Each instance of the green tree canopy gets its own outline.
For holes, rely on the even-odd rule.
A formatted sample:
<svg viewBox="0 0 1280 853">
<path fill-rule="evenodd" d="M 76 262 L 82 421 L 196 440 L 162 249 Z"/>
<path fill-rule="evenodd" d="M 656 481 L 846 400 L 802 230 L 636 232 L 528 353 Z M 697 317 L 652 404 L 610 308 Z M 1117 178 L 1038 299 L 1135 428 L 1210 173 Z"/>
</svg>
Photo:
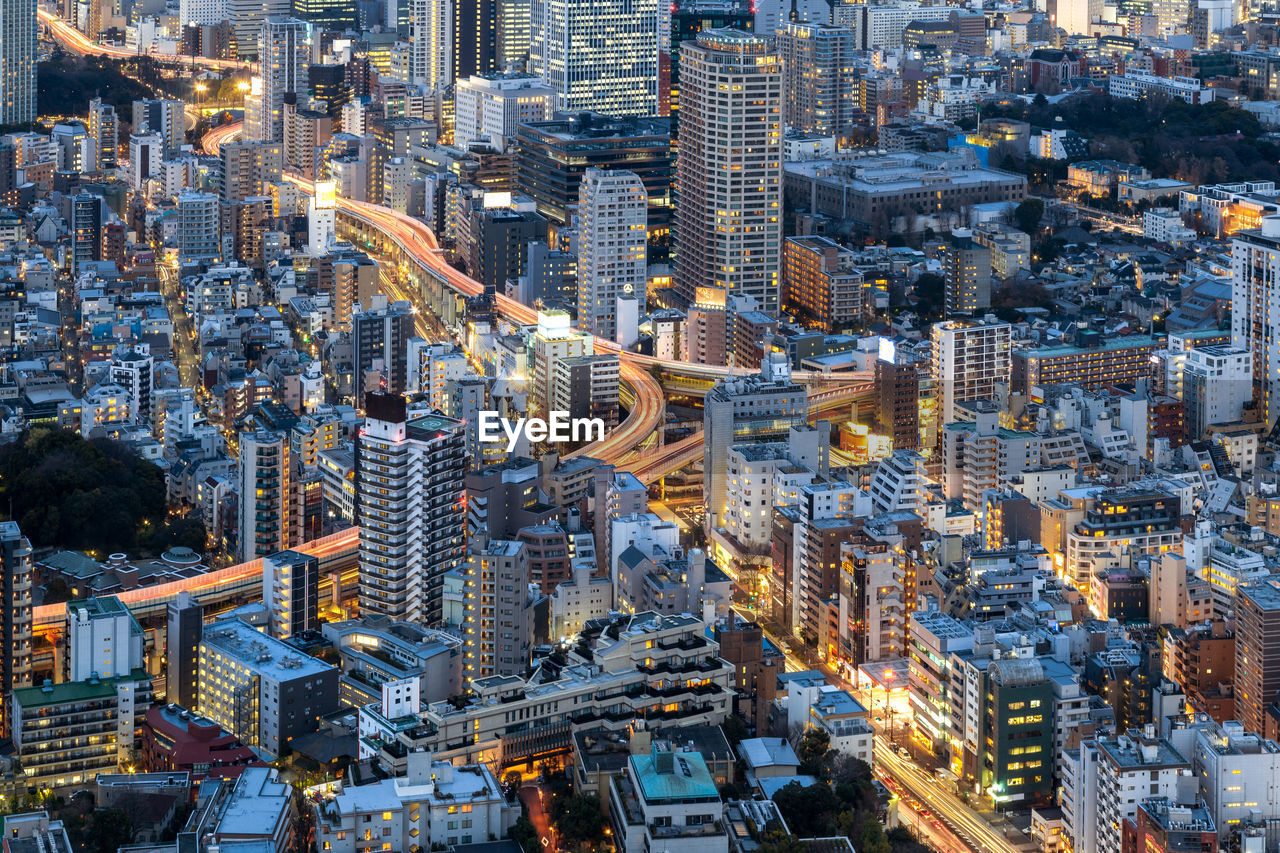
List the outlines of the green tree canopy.
<svg viewBox="0 0 1280 853">
<path fill-rule="evenodd" d="M 573 847 L 580 845 L 596 845 L 603 839 L 604 815 L 600 797 L 593 793 L 557 798 L 553 806 L 552 815 L 560 839 L 566 846 Z"/>
<path fill-rule="evenodd" d="M 1039 230 L 1039 224 L 1044 213 L 1044 204 L 1041 199 L 1033 197 L 1026 199 L 1015 208 L 1014 215 L 1015 223 L 1018 229 L 1030 235 L 1034 235 Z"/>
<path fill-rule="evenodd" d="M 34 545 L 126 552 L 142 546 L 158 550 L 182 543 L 199 550 L 205 545 L 203 525 L 180 518 L 169 518 L 166 513 L 166 487 L 162 471 L 124 444 L 108 439 L 84 439 L 77 432 L 40 428 L 29 431 L 21 440 L 0 448 L 0 510 L 7 510 Z"/>
</svg>

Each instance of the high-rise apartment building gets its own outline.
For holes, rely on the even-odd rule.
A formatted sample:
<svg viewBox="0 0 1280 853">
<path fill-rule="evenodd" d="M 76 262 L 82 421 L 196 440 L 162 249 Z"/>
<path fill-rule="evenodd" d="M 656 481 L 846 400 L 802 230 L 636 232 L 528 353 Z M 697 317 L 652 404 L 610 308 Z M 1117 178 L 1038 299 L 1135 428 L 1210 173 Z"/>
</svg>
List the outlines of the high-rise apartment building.
<svg viewBox="0 0 1280 853">
<path fill-rule="evenodd" d="M 991 306 L 991 250 L 974 241 L 972 233 L 969 229 L 959 229 L 954 232 L 946 247 L 944 259 L 945 281 L 944 286 L 946 315 L 950 317 L 961 316 L 971 316 Z"/>
<path fill-rule="evenodd" d="M 778 308 L 781 241 L 782 63 L 768 39 L 733 30 L 703 32 L 696 41 L 681 46 L 682 96 L 677 181 L 682 196 L 676 210 L 676 245 L 675 286 L 682 298 L 691 303 L 698 286 L 722 288 L 729 297 L 752 296 L 761 311 L 774 311 Z"/>
<path fill-rule="evenodd" d="M 1262 581 L 1239 585 L 1236 590 L 1235 607 L 1237 616 L 1236 631 L 1234 687 L 1235 699 L 1235 717 L 1243 726 L 1245 731 L 1266 732 L 1275 730 L 1275 724 L 1268 725 L 1268 709 L 1280 692 L 1280 585 L 1278 581 Z"/>
<path fill-rule="evenodd" d="M 934 324 L 932 331 L 933 355 L 933 378 L 936 383 L 940 424 L 955 421 L 956 404 L 993 398 L 996 384 L 1009 382 L 1011 366 L 1010 355 L 1012 326 L 990 318 L 970 321 L 947 321 Z"/>
<path fill-rule="evenodd" d="M 877 404 L 876 417 L 880 430 L 891 438 L 893 450 L 914 450 L 920 447 L 920 396 L 921 374 L 925 366 L 922 359 L 895 348 L 881 353 L 874 366 L 874 374 Z"/>
<path fill-rule="evenodd" d="M 532 0 L 529 71 L 539 75 L 557 94 L 557 110 L 568 112 L 594 111 L 613 116 L 648 116 L 657 114 L 660 6 L 659 0 Z"/>
<path fill-rule="evenodd" d="M 862 313 L 863 272 L 855 266 L 855 254 L 828 237 L 813 235 L 787 238 L 784 245 L 781 305 L 783 311 L 794 316 L 802 325 L 829 333 L 856 322 Z"/>
<path fill-rule="evenodd" d="M 465 647 L 464 682 L 468 684 L 478 679 L 496 675 L 507 676 L 521 674 L 527 666 L 533 641 L 533 624 L 529 585 L 530 581 L 529 553 L 524 543 L 510 540 L 493 540 L 485 542 L 482 537 L 469 555 L 464 568 L 464 630 Z"/>
<path fill-rule="evenodd" d="M 1213 345 L 1189 349 L 1182 364 L 1182 392 L 1184 427 L 1189 441 L 1201 441 L 1210 426 L 1234 423 L 1241 419 L 1245 405 L 1252 401 L 1254 389 L 1253 374 L 1253 354 L 1250 350 L 1223 345 Z"/>
<path fill-rule="evenodd" d="M 182 192 L 177 196 L 178 220 L 178 251 L 180 263 L 217 261 L 221 254 L 221 209 L 219 197 L 214 193 Z"/>
<path fill-rule="evenodd" d="M 290 444 L 286 433 L 263 430 L 242 433 L 239 440 L 238 475 L 240 490 L 240 518 L 239 531 L 240 559 L 246 561 L 287 550 L 294 526 L 293 475 Z"/>
<path fill-rule="evenodd" d="M 854 126 L 859 108 L 859 70 L 855 63 L 856 37 L 852 28 L 823 23 L 787 22 L 778 32 L 776 39 L 784 70 L 783 117 L 788 128 L 806 133 L 827 136 L 846 136 Z"/>
<path fill-rule="evenodd" d="M 1280 216 L 1263 217 L 1259 230 L 1238 232 L 1233 241 L 1231 330 L 1233 347 L 1251 350 L 1253 354 L 1253 377 L 1258 389 L 1263 419 L 1268 426 L 1274 424 L 1280 412 L 1280 339 L 1276 339 L 1272 331 L 1280 322 Z"/>
<path fill-rule="evenodd" d="M 268 611 L 268 629 L 272 636 L 283 639 L 318 629 L 319 563 L 317 557 L 291 550 L 287 550 L 262 557 L 263 601 Z"/>
<path fill-rule="evenodd" d="M 407 364 L 408 342 L 414 335 L 416 315 L 408 302 L 399 302 L 369 311 L 355 311 L 351 318 L 353 371 L 353 390 L 357 403 L 361 403 L 369 392 L 379 390 L 394 394 L 401 394 L 407 391 Z"/>
<path fill-rule="evenodd" d="M 89 107 L 88 132 L 95 145 L 95 161 L 90 169 L 99 172 L 115 168 L 118 163 L 118 121 L 114 106 L 106 103 L 99 97 L 91 100 Z"/>
<path fill-rule="evenodd" d="M 313 260 L 313 268 L 317 273 L 317 291 L 329 295 L 334 314 L 334 325 L 345 328 L 350 326 L 354 310 L 361 304 L 368 304 L 372 296 L 377 293 L 379 284 L 379 266 L 375 260 L 358 251 L 339 250 L 326 253 Z"/>
<path fill-rule="evenodd" d="M 32 607 L 32 571 L 31 546 L 15 521 L 2 521 L 0 525 L 0 644 L 7 652 L 0 656 L 0 719 L 5 733 L 10 732 L 11 716 L 10 700 L 14 689 L 31 686 L 33 612 Z"/>
<path fill-rule="evenodd" d="M 219 150 L 221 162 L 221 197 L 223 202 L 228 205 L 248 198 L 268 195 L 268 188 L 280 180 L 283 164 L 282 144 L 278 142 L 262 141 L 238 141 L 222 143 Z"/>
<path fill-rule="evenodd" d="M 284 138 L 285 95 L 307 92 L 307 64 L 309 49 L 309 30 L 306 22 L 293 18 L 268 18 L 262 22 L 257 37 L 262 80 L 260 126 L 255 128 L 246 126 L 246 139 L 282 142 Z"/>
<path fill-rule="evenodd" d="M 139 192 L 143 191 L 145 182 L 162 174 L 163 150 L 164 139 L 157 133 L 130 134 L 129 145 L 129 176 L 131 188 Z"/>
<path fill-rule="evenodd" d="M 409 82 L 427 87 L 430 91 L 440 91 L 453 82 L 454 18 L 454 3 L 450 0 L 409 0 L 410 21 L 409 62 L 408 74 Z"/>
<path fill-rule="evenodd" d="M 121 345 L 112 354 L 108 370 L 111 381 L 124 389 L 130 412 L 136 418 L 143 421 L 149 420 L 151 416 L 151 403 L 154 390 L 154 360 L 145 347 L 137 348 Z"/>
<path fill-rule="evenodd" d="M 102 259 L 102 225 L 105 205 L 101 196 L 85 193 L 79 193 L 72 198 L 72 274 L 79 274 L 86 263 Z"/>
<path fill-rule="evenodd" d="M 26 0 L 8 0 L 0 6 L 0 33 L 4 34 L 0 42 L 0 124 L 28 124 L 36 120 L 37 3 Z"/>
<path fill-rule="evenodd" d="M 182 101 L 167 99 L 147 99 L 134 101 L 132 108 L 132 134 L 154 134 L 160 137 L 163 153 L 170 154 L 180 150 L 185 141 L 185 105 Z"/>
<path fill-rule="evenodd" d="M 646 301 L 647 193 L 639 177 L 628 171 L 616 170 L 606 171 L 592 168 L 587 170 L 580 186 L 578 210 L 579 219 L 578 256 L 578 327 L 606 339 L 617 340 L 621 334 L 628 343 L 638 335 L 636 329 L 619 329 L 619 298 L 635 298 L 639 314 L 644 314 Z"/>
<path fill-rule="evenodd" d="M 444 575 L 460 566 L 465 556 L 465 509 L 461 494 L 466 466 L 464 423 L 438 415 L 408 416 L 404 397 L 374 391 L 365 398 L 366 421 L 356 440 L 356 520 L 360 527 L 358 594 L 361 612 L 434 625 L 442 622 Z"/>
</svg>

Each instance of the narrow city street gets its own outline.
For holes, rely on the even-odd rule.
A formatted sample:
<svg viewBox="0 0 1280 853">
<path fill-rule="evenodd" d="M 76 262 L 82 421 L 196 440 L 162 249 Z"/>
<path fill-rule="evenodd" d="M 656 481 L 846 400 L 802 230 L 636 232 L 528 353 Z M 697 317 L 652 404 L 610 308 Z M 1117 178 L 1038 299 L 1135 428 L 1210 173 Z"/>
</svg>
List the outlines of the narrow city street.
<svg viewBox="0 0 1280 853">
<path fill-rule="evenodd" d="M 542 788 L 530 785 L 519 788 L 518 795 L 527 810 L 528 816 L 536 831 L 542 848 L 547 853 L 556 853 L 557 849 L 555 832 L 550 823 L 550 819 L 544 807 Z"/>
</svg>

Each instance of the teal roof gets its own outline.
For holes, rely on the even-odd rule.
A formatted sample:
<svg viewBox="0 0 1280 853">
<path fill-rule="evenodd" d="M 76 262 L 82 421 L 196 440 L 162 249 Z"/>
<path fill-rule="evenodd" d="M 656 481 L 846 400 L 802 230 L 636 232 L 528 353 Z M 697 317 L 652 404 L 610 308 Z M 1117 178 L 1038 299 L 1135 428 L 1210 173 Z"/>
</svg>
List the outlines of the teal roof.
<svg viewBox="0 0 1280 853">
<path fill-rule="evenodd" d="M 117 682 L 149 681 L 150 676 L 141 668 L 132 671 L 129 675 L 111 679 L 98 679 L 96 684 L 89 681 L 69 682 L 51 685 L 47 693 L 44 687 L 38 686 L 18 689 L 13 691 L 13 701 L 22 708 L 31 708 L 114 697 L 117 691 Z"/>
<path fill-rule="evenodd" d="M 635 755 L 630 757 L 634 777 L 646 802 L 677 801 L 710 798 L 719 800 L 719 791 L 702 755 L 695 752 L 660 753 L 655 751 L 647 755 Z M 670 770 L 659 770 L 669 756 L 671 760 Z"/>
</svg>

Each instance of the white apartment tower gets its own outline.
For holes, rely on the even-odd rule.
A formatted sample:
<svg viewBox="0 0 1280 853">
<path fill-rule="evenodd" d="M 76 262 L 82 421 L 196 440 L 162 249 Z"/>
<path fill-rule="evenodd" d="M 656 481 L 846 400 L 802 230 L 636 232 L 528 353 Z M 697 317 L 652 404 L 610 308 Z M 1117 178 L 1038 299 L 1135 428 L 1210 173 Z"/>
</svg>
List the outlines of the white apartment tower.
<svg viewBox="0 0 1280 853">
<path fill-rule="evenodd" d="M 261 127 L 252 130 L 256 135 L 248 138 L 281 142 L 284 137 L 284 98 L 287 93 L 302 93 L 307 90 L 308 26 L 304 21 L 288 17 L 263 20 L 257 35 L 262 84 Z"/>
<path fill-rule="evenodd" d="M 628 171 L 588 168 L 579 187 L 578 292 L 578 325 L 584 330 L 610 340 L 634 340 L 637 329 L 618 329 L 619 298 L 634 298 L 638 303 L 639 315 L 645 312 L 648 195 L 638 175 Z"/>
<path fill-rule="evenodd" d="M 241 560 L 247 561 L 288 549 L 293 528 L 293 491 L 290 441 L 284 432 L 263 431 L 241 433 L 238 464 L 240 495 L 239 543 Z"/>
<path fill-rule="evenodd" d="M 0 90 L 0 124 L 26 124 L 36 120 L 36 94 L 37 22 L 36 3 L 28 0 L 5 0 L 0 5 Z"/>
<path fill-rule="evenodd" d="M 454 4 L 449 0 L 409 0 L 410 25 L 408 82 L 426 87 L 432 91 L 441 91 L 453 82 Z"/>
<path fill-rule="evenodd" d="M 782 61 L 773 51 L 772 40 L 733 30 L 713 30 L 700 33 L 696 41 L 681 44 L 681 94 L 677 182 L 681 189 L 675 224 L 675 238 L 679 250 L 675 268 L 676 291 L 691 304 L 698 286 L 715 287 L 730 297 L 751 296 L 762 311 L 777 311 L 779 300 L 779 274 L 781 253 L 782 147 Z"/>
<path fill-rule="evenodd" d="M 940 423 L 945 424 L 955 420 L 956 404 L 992 398 L 997 383 L 1006 383 L 1010 380 L 1012 326 L 990 319 L 972 321 L 947 321 L 934 324 L 932 329 L 933 361 L 933 377 L 937 383 Z"/>
<path fill-rule="evenodd" d="M 178 218 L 178 251 L 180 261 L 216 261 L 221 254 L 220 203 L 218 195 L 213 193 L 183 192 L 177 196 Z"/>
<path fill-rule="evenodd" d="M 95 162 L 89 167 L 93 171 L 103 171 L 116 168 L 118 161 L 118 122 L 114 106 L 104 103 L 100 97 L 90 100 L 88 123 L 88 132 L 95 145 Z"/>
<path fill-rule="evenodd" d="M 657 114 L 660 6 L 659 0 L 533 0 L 530 13 L 530 47 L 529 70 L 542 78 L 556 93 L 558 110 L 572 113 L 591 111 L 613 116 L 647 116 Z"/>
<path fill-rule="evenodd" d="M 461 421 L 434 414 L 408 418 L 404 397 L 372 391 L 365 398 L 366 419 L 356 442 L 356 515 L 360 530 L 358 595 L 361 612 L 432 625 L 442 621 L 444 575 L 460 566 L 465 556 L 465 510 L 463 500 L 463 480 L 466 467 L 465 426 Z"/>
<path fill-rule="evenodd" d="M 519 73 L 476 75 L 464 80 L 457 81 L 455 88 L 455 119 L 454 142 L 457 147 L 465 149 L 469 143 L 485 137 L 501 150 L 505 150 L 520 124 L 550 119 L 555 107 L 555 93 L 534 75 Z"/>
<path fill-rule="evenodd" d="M 1258 384 L 1263 418 L 1268 426 L 1274 424 L 1280 409 L 1280 342 L 1272 333 L 1280 322 L 1280 215 L 1263 217 L 1260 230 L 1238 232 L 1233 242 L 1232 281 L 1232 346 L 1253 352 L 1253 380 Z"/>
</svg>

